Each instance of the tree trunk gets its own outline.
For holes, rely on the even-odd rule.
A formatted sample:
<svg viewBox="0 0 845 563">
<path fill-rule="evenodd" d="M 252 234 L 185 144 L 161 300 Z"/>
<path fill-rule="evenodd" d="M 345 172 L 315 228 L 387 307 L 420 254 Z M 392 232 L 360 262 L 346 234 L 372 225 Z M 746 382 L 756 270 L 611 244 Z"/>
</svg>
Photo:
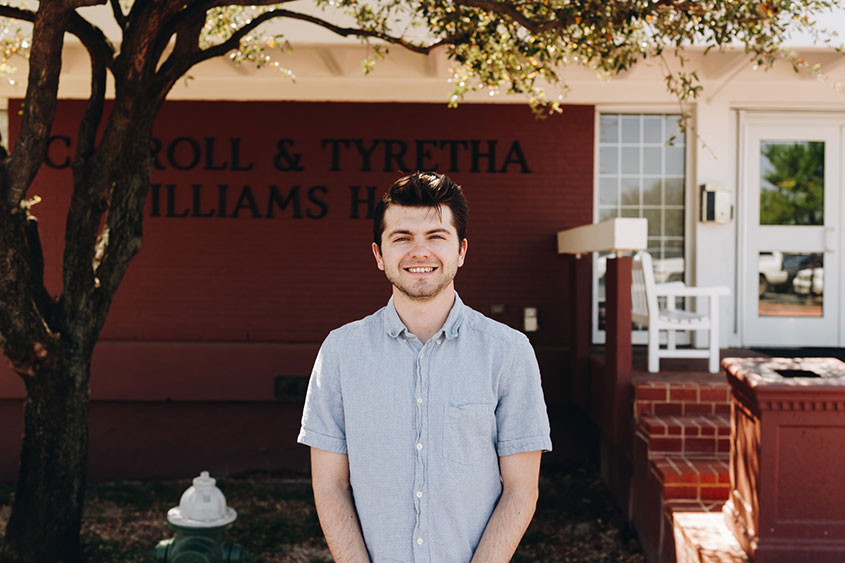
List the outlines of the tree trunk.
<svg viewBox="0 0 845 563">
<path fill-rule="evenodd" d="M 65 358 L 55 363 L 60 366 L 56 373 L 37 373 L 27 381 L 27 395 L 24 411 L 24 429 L 18 478 L 11 517 L 6 530 L 3 560 L 8 563 L 76 563 L 82 560 L 79 537 L 87 466 L 88 444 L 88 382 L 90 359 L 65 353 Z"/>
</svg>

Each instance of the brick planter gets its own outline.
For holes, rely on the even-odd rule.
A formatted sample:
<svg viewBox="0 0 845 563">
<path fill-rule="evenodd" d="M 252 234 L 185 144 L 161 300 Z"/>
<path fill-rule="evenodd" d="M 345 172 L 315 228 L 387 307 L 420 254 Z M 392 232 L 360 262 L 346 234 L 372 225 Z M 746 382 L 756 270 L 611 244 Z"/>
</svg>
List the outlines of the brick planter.
<svg viewBox="0 0 845 563">
<path fill-rule="evenodd" d="M 817 562 L 845 562 L 845 481 L 842 477 L 845 466 L 845 364 L 836 359 L 820 358 L 798 359 L 753 359 L 727 358 L 722 363 L 732 390 L 730 471 L 731 493 L 724 509 L 725 521 L 747 554 L 757 563 L 810 561 Z"/>
</svg>

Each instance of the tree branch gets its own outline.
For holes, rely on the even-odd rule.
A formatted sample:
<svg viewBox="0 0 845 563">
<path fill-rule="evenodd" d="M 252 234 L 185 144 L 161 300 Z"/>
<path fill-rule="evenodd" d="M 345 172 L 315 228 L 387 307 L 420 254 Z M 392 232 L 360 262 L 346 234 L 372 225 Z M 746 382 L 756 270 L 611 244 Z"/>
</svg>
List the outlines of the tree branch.
<svg viewBox="0 0 845 563">
<path fill-rule="evenodd" d="M 85 112 L 80 126 L 76 149 L 76 162 L 82 162 L 93 150 L 96 138 L 96 134 L 102 118 L 106 88 L 106 69 L 113 61 L 113 52 L 108 52 L 89 42 L 83 42 L 88 50 L 91 63 L 91 90 Z M 99 29 L 95 30 L 101 33 Z"/>
<path fill-rule="evenodd" d="M 28 251 L 30 270 L 30 286 L 34 293 L 33 297 L 36 306 L 40 312 L 42 317 L 46 320 L 48 325 L 52 324 L 51 322 L 53 303 L 44 285 L 44 257 L 38 227 L 38 221 L 36 217 L 28 214 L 26 222 L 25 232 L 26 244 Z"/>
<path fill-rule="evenodd" d="M 56 3 L 42 2 L 35 16 L 29 60 L 29 71 L 20 133 L 9 160 L 7 190 L 4 207 L 15 210 L 45 157 L 48 137 L 55 114 L 64 32 L 72 11 Z"/>
<path fill-rule="evenodd" d="M 124 14 L 120 5 L 120 0 L 110 0 L 110 2 L 114 18 L 122 30 L 125 30 L 128 21 L 126 15 Z"/>
<path fill-rule="evenodd" d="M 339 26 L 315 16 L 283 9 L 277 9 L 259 15 L 236 31 L 225 41 L 217 45 L 201 50 L 197 49 L 191 53 L 173 52 L 163 64 L 157 73 L 158 91 L 161 101 L 173 85 L 173 84 L 193 66 L 206 60 L 224 55 L 228 52 L 238 48 L 242 39 L 261 24 L 276 18 L 287 18 L 311 23 L 329 30 L 339 35 L 378 39 L 390 44 L 397 45 L 416 53 L 427 54 L 438 47 L 453 43 L 453 39 L 445 39 L 426 45 L 409 42 L 403 38 L 376 31 Z M 225 2 L 225 4 L 237 4 L 237 2 Z"/>
<path fill-rule="evenodd" d="M 516 5 L 510 2 L 502 2 L 494 0 L 454 0 L 454 4 L 458 6 L 471 7 L 505 16 L 521 26 L 535 34 L 544 32 L 551 29 L 568 27 L 573 22 L 564 22 L 557 18 L 549 20 L 534 20 L 526 16 L 520 11 Z"/>
<path fill-rule="evenodd" d="M 35 374 L 34 366 L 42 362 L 48 354 L 48 350 L 54 350 L 58 336 L 50 330 L 35 303 L 44 298 L 43 284 L 33 287 L 32 281 L 40 278 L 40 272 L 31 270 L 33 249 L 26 246 L 32 238 L 32 227 L 23 213 L 11 214 L 6 210 L 2 210 L 3 217 L 0 221 L 0 240 L 5 241 L 0 247 L 0 263 L 2 270 L 0 277 L 0 345 L 15 371 L 22 376 L 31 376 Z"/>
<path fill-rule="evenodd" d="M 0 16 L 12 19 L 30 22 L 30 23 L 35 21 L 35 12 L 28 10 L 10 6 L 2 5 L 0 8 Z"/>
</svg>

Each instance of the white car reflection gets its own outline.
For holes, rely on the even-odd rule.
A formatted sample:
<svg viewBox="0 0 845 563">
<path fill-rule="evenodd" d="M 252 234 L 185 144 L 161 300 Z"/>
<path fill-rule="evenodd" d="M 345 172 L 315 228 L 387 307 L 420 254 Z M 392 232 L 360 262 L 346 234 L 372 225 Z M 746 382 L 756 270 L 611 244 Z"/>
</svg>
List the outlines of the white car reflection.
<svg viewBox="0 0 845 563">
<path fill-rule="evenodd" d="M 809 295 L 812 287 L 812 294 L 819 295 L 823 294 L 824 276 L 824 267 L 800 269 L 793 280 L 793 290 L 796 294 L 803 295 Z"/>
<path fill-rule="evenodd" d="M 759 296 L 787 282 L 789 273 L 783 269 L 783 253 L 778 251 L 771 252 L 760 252 L 758 260 L 759 280 Z"/>
</svg>

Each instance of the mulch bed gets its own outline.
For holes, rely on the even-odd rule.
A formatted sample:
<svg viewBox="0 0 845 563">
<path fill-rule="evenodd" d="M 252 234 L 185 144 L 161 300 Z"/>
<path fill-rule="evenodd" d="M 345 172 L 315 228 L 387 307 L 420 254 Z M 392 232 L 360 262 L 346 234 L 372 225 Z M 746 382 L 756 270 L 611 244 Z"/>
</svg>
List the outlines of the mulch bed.
<svg viewBox="0 0 845 563">
<path fill-rule="evenodd" d="M 538 507 L 534 519 L 513 559 L 513 563 L 530 562 L 645 562 L 635 537 L 609 496 L 595 469 L 582 466 L 542 472 Z M 238 518 L 227 535 L 230 540 L 240 543 L 252 556 L 252 561 L 272 563 L 312 563 L 332 561 L 323 539 L 314 507 L 309 478 L 303 475 L 256 473 L 219 479 L 218 486 L 226 496 L 228 504 L 238 511 Z M 165 522 L 166 511 L 176 504 L 190 481 L 124 482 L 92 484 L 88 489 L 82 536 L 87 560 L 93 563 L 149 563 L 151 549 L 162 539 L 172 535 Z M 8 518 L 11 487 L 0 487 L 0 533 L 4 530 Z"/>
</svg>

